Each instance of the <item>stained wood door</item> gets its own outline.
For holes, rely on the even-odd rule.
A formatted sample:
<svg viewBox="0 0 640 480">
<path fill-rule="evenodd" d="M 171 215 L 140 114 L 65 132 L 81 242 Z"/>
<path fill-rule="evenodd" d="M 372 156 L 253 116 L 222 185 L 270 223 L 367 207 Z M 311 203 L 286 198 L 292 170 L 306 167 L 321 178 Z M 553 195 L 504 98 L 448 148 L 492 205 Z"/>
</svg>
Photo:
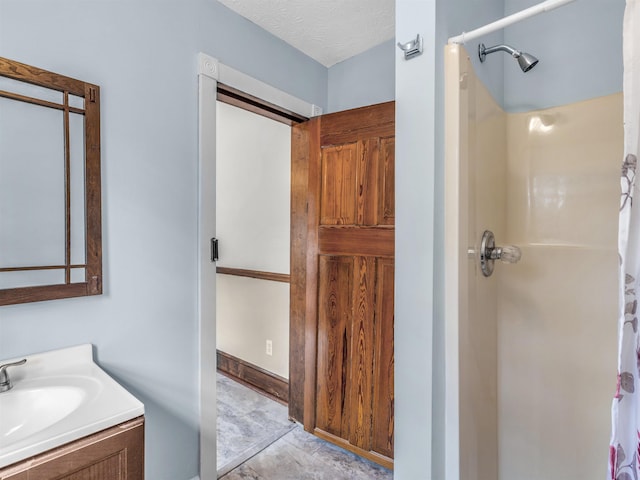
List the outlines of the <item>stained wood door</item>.
<svg viewBox="0 0 640 480">
<path fill-rule="evenodd" d="M 290 395 L 294 404 L 290 411 L 292 417 L 302 421 L 308 431 L 388 467 L 392 467 L 393 449 L 394 360 L 393 353 L 394 231 L 394 102 L 321 116 L 293 128 L 292 211 L 291 343 L 304 345 L 304 353 L 292 351 Z M 304 378 L 304 391 L 296 391 L 296 378 Z M 295 324 L 304 326 L 304 339 L 299 338 L 301 329 L 294 330 Z M 295 401 L 303 397 L 303 412 Z"/>
</svg>

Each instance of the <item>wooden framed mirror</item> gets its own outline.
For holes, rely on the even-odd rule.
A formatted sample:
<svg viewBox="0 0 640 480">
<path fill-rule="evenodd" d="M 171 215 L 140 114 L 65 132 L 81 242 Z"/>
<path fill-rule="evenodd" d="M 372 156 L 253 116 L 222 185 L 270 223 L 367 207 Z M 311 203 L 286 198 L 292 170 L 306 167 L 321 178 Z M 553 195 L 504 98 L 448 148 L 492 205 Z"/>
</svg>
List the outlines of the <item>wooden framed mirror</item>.
<svg viewBox="0 0 640 480">
<path fill-rule="evenodd" d="M 95 85 L 0 57 L 0 305 L 5 305 L 91 295 L 102 294 L 101 184 L 100 167 L 100 88 Z"/>
</svg>

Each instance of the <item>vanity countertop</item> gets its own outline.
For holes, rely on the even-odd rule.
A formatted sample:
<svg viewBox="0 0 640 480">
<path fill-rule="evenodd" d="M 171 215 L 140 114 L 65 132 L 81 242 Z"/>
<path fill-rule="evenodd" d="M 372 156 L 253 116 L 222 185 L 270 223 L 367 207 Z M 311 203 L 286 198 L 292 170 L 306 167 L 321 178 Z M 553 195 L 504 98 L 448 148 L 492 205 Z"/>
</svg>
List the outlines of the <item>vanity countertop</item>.
<svg viewBox="0 0 640 480">
<path fill-rule="evenodd" d="M 94 362 L 91 343 L 68 348 L 0 361 L 0 366 L 27 358 L 26 364 L 7 369 L 14 388 L 0 394 L 0 468 L 140 416 L 144 414 L 144 405 L 105 372 Z"/>
</svg>

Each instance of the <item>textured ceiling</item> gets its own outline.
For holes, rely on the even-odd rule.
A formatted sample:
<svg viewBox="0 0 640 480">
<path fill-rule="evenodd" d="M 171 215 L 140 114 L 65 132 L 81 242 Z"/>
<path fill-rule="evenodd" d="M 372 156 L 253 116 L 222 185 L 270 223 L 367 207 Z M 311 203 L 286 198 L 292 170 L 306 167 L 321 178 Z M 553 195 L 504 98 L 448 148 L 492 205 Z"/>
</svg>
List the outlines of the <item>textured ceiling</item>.
<svg viewBox="0 0 640 480">
<path fill-rule="evenodd" d="M 219 2 L 328 67 L 340 62 L 394 37 L 395 25 L 394 0 L 218 0 Z"/>
</svg>

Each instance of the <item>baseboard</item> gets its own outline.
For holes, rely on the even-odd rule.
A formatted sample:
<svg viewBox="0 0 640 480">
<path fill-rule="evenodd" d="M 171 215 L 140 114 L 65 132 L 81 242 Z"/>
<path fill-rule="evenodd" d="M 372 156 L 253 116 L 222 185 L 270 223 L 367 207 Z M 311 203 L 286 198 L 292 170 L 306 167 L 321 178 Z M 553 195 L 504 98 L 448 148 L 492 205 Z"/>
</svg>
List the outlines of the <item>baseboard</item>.
<svg viewBox="0 0 640 480">
<path fill-rule="evenodd" d="M 288 380 L 264 369 L 224 352 L 217 350 L 217 367 L 220 372 L 239 381 L 244 384 L 261 392 L 274 399 L 286 404 L 288 403 L 289 393 L 289 385 Z"/>
</svg>

